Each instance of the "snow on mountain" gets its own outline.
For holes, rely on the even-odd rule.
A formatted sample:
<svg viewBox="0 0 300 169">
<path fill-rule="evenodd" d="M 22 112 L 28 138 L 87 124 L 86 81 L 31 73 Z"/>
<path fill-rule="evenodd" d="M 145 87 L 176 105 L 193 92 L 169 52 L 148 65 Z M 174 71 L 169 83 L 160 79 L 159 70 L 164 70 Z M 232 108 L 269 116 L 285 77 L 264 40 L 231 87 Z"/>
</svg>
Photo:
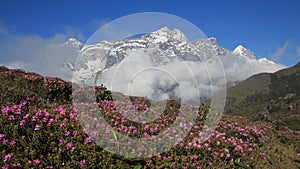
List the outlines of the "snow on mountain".
<svg viewBox="0 0 300 169">
<path fill-rule="evenodd" d="M 256 59 L 256 57 L 255 57 L 253 52 L 241 45 L 239 45 L 234 49 L 233 54 L 240 57 L 243 57 L 251 59 Z"/>
<path fill-rule="evenodd" d="M 186 100 L 190 100 L 195 99 L 194 93 L 198 93 L 193 89 L 198 85 L 201 89 L 202 98 L 206 98 L 211 96 L 211 88 L 221 88 L 221 78 L 225 72 L 228 83 L 241 81 L 256 73 L 265 72 L 274 72 L 285 67 L 263 58 L 257 60 L 252 51 L 240 45 L 231 51 L 222 47 L 217 43 L 217 39 L 213 37 L 205 39 L 200 39 L 190 43 L 184 33 L 177 29 L 170 30 L 167 26 L 158 30 L 134 39 L 128 39 L 112 41 L 102 41 L 96 44 L 88 45 L 84 45 L 77 40 L 72 38 L 67 41 L 66 44 L 78 50 L 78 58 L 77 63 L 65 63 L 73 72 L 73 81 L 80 83 L 89 84 L 101 83 L 109 87 L 112 78 L 116 78 L 116 82 L 121 92 L 126 93 L 127 85 L 133 81 L 133 77 L 137 76 L 136 73 L 148 67 L 155 67 L 166 70 L 171 75 L 177 78 L 177 83 L 164 79 L 158 79 L 164 77 L 155 73 L 149 74 L 138 82 L 140 85 L 134 84 L 138 90 L 135 94 L 155 98 L 162 98 L 166 92 L 175 94 L 181 99 L 179 87 L 187 88 L 192 91 L 186 92 Z M 211 86 L 212 79 L 219 85 Z M 224 71 L 218 64 L 220 60 L 224 67 Z M 162 96 L 152 96 L 159 92 Z M 194 77 L 188 74 L 192 72 Z M 196 82 L 191 81 L 195 78 Z M 168 84 L 167 86 L 162 84 Z"/>
<path fill-rule="evenodd" d="M 167 27 L 163 27 L 163 28 L 143 36 L 140 38 L 146 41 L 147 47 L 156 47 L 161 54 L 159 55 L 164 55 L 161 57 L 165 57 L 162 62 L 174 59 L 195 61 L 199 60 L 199 56 L 197 48 L 191 43 L 189 41 L 183 32 L 182 32 L 178 29 L 174 28 L 176 29 L 171 30 Z M 159 64 L 161 63 L 157 63 L 155 64 Z"/>
<path fill-rule="evenodd" d="M 276 63 L 267 59 L 268 58 L 260 58 L 262 59 L 258 59 L 258 62 L 262 64 L 274 64 L 275 66 Z"/>
<path fill-rule="evenodd" d="M 178 29 L 174 28 L 176 29 L 171 30 L 167 27 L 164 27 L 160 29 L 151 33 L 147 34 L 143 36 L 142 35 L 142 39 L 144 39 L 152 43 L 165 43 L 169 41 L 173 41 L 175 40 L 184 42 L 188 41 L 187 37 L 185 36 L 183 32 L 182 32 Z"/>
<path fill-rule="evenodd" d="M 78 40 L 74 38 L 70 38 L 66 41 L 68 42 L 65 42 L 65 45 L 71 47 L 76 48 L 80 50 L 84 45 Z"/>
<path fill-rule="evenodd" d="M 210 37 L 212 38 L 204 39 L 200 39 L 192 43 L 196 46 L 197 50 L 198 48 L 198 53 L 202 60 L 203 61 L 215 62 L 220 56 L 224 57 L 226 55 L 230 53 L 230 51 L 222 47 L 217 44 L 217 41 L 215 37 Z"/>
<path fill-rule="evenodd" d="M 196 46 L 189 42 L 187 38 L 180 30 L 176 29 L 171 30 L 167 27 L 164 27 L 156 31 L 145 35 L 140 38 L 136 39 L 130 39 L 115 41 L 103 41 L 97 44 L 84 46 L 79 52 L 79 58 L 86 58 L 78 63 L 77 67 L 80 69 L 76 73 L 77 76 L 84 74 L 80 77 L 76 77 L 77 79 L 81 79 L 81 82 L 94 77 L 87 77 L 85 72 L 91 72 L 95 73 L 96 70 L 100 72 L 105 69 L 107 69 L 122 62 L 126 57 L 130 56 L 132 52 L 135 52 L 143 50 L 150 50 L 151 48 L 152 53 L 150 57 L 154 65 L 162 65 L 166 64 L 175 60 L 186 61 L 200 61 L 200 57 L 199 50 Z M 96 68 L 88 65 L 87 61 L 94 61 L 100 58 L 101 64 Z M 75 43 L 77 41 L 72 40 L 68 41 Z"/>
</svg>

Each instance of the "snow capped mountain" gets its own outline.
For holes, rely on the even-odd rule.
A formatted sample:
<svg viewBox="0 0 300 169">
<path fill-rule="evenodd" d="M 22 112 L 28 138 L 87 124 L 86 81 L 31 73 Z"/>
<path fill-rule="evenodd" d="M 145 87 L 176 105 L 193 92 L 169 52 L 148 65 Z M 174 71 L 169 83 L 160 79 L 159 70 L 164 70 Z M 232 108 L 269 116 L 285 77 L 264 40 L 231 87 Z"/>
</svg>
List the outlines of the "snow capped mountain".
<svg viewBox="0 0 300 169">
<path fill-rule="evenodd" d="M 252 59 L 256 60 L 256 58 L 253 52 L 250 50 L 241 45 L 239 45 L 234 49 L 233 53 L 234 55 L 242 58 Z M 264 64 L 273 64 L 273 65 L 277 63 L 273 63 L 275 62 L 269 60 L 266 58 L 261 58 L 257 60 L 259 63 Z"/>
<path fill-rule="evenodd" d="M 233 54 L 240 57 L 243 57 L 251 59 L 256 59 L 256 57 L 255 57 L 253 52 L 241 45 L 239 45 L 234 49 Z"/>
<path fill-rule="evenodd" d="M 103 41 L 99 43 L 91 45 L 88 45 L 81 47 L 80 43 L 73 39 L 68 40 L 67 44 L 71 44 L 75 47 L 79 46 L 81 49 L 79 52 L 79 58 L 84 58 L 84 60 L 78 61 L 77 69 L 75 75 L 78 75 L 76 79 L 80 79 L 84 81 L 88 79 L 94 78 L 95 77 L 86 77 L 87 72 L 97 73 L 101 73 L 102 70 L 107 69 L 122 62 L 126 57 L 130 56 L 132 52 L 143 51 L 151 51 L 151 55 L 150 58 L 154 66 L 155 65 L 161 65 L 166 64 L 175 60 L 184 61 L 200 61 L 201 56 L 206 56 L 207 58 L 211 58 L 201 53 L 206 53 L 196 48 L 195 44 L 190 43 L 187 38 L 180 30 L 176 29 L 171 30 L 167 27 L 164 27 L 156 31 L 145 35 L 140 38 L 136 39 L 129 39 L 114 41 Z M 98 63 L 95 65 L 90 63 Z M 209 46 L 208 44 L 203 46 Z"/>
<path fill-rule="evenodd" d="M 129 39 L 114 41 L 103 41 L 99 43 L 91 45 L 84 45 L 76 39 L 71 38 L 65 43 L 69 46 L 72 46 L 77 49 L 79 49 L 80 58 L 86 58 L 80 62 L 90 61 L 88 63 L 99 63 L 94 66 L 90 65 L 83 66 L 79 64 L 77 67 L 81 68 L 85 67 L 92 70 L 84 70 L 88 72 L 101 71 L 110 67 L 118 64 L 132 53 L 141 50 L 145 50 L 154 49 L 151 59 L 154 65 L 166 64 L 172 60 L 187 61 L 191 61 L 214 62 L 221 57 L 225 57 L 227 55 L 232 55 L 238 57 L 250 59 L 256 59 L 253 52 L 240 45 L 235 48 L 233 52 L 218 45 L 216 38 L 213 37 L 205 39 L 200 39 L 196 41 L 192 42 L 189 41 L 183 32 L 178 29 L 170 30 L 167 26 L 148 34 L 146 34 L 139 38 L 135 39 Z M 258 62 L 264 64 L 268 63 L 269 64 L 274 62 L 265 59 L 259 59 Z M 76 70 L 79 71 L 84 71 L 82 70 Z"/>
<path fill-rule="evenodd" d="M 262 72 L 274 72 L 284 67 L 283 65 L 279 65 L 265 58 L 257 60 L 252 51 L 240 45 L 231 51 L 222 47 L 217 43 L 217 39 L 213 37 L 200 39 L 193 42 L 190 42 L 183 32 L 178 29 L 171 30 L 167 26 L 158 30 L 134 39 L 135 38 L 111 41 L 107 40 L 91 45 L 84 45 L 76 39 L 71 38 L 64 44 L 77 50 L 79 55 L 77 63 L 65 63 L 66 67 L 73 71 L 73 81 L 78 83 L 89 84 L 101 83 L 107 86 L 111 83 L 112 78 L 115 78 L 118 70 L 121 75 L 116 78 L 121 92 L 129 88 L 124 86 L 132 82 L 137 72 L 148 67 L 156 67 L 160 69 L 165 69 L 170 72 L 176 72 L 180 74 L 176 78 L 180 80 L 172 82 L 169 81 L 173 79 L 156 79 L 164 76 L 154 73 L 147 74 L 147 79 L 141 79 L 142 84 L 135 86 L 140 89 L 142 85 L 145 87 L 136 94 L 154 98 L 160 98 L 164 97 L 166 91 L 173 93 L 180 94 L 179 87 L 191 89 L 200 84 L 203 95 L 201 98 L 206 98 L 211 96 L 211 87 L 218 88 L 222 86 L 211 86 L 212 78 L 217 84 L 221 79 L 223 70 L 225 72 L 228 84 L 235 84 L 254 74 Z M 187 74 L 190 70 L 193 72 L 197 83 L 191 81 L 192 77 Z M 217 65 L 221 61 L 225 70 L 220 69 Z M 192 91 L 185 97 L 190 97 L 196 92 Z M 153 96 L 156 92 L 161 94 L 158 96 Z M 151 86 L 148 90 L 145 86 Z M 181 96 L 176 97 L 181 98 Z"/>
</svg>

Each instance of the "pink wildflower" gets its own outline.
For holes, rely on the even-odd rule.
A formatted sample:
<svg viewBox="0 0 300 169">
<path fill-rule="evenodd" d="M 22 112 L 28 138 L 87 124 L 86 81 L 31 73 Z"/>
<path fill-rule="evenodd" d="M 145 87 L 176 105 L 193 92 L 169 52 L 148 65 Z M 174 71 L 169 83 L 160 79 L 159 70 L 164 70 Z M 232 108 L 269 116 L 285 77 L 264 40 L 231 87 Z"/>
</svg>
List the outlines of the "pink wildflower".
<svg viewBox="0 0 300 169">
<path fill-rule="evenodd" d="M 84 144 L 88 144 L 93 142 L 92 141 L 91 137 L 86 137 L 88 138 L 85 138 Z"/>
<path fill-rule="evenodd" d="M 83 167 L 87 165 L 87 161 L 85 160 L 81 160 L 80 162 L 80 166 Z"/>
<path fill-rule="evenodd" d="M 5 136 L 5 134 L 0 134 L 0 139 L 4 138 Z"/>
<path fill-rule="evenodd" d="M 46 111 L 45 114 L 46 117 L 48 117 L 52 115 L 50 113 Z"/>
<path fill-rule="evenodd" d="M 77 136 L 78 135 L 78 131 L 76 130 L 75 130 L 72 132 L 73 136 Z"/>
<path fill-rule="evenodd" d="M 70 141 L 67 145 L 67 149 L 72 149 L 73 147 L 72 141 L 71 143 Z"/>
<path fill-rule="evenodd" d="M 46 123 L 48 120 L 48 118 L 44 117 L 43 119 L 42 117 L 42 122 Z"/>
<path fill-rule="evenodd" d="M 36 125 L 34 130 L 37 131 L 38 131 L 42 128 L 41 127 L 40 125 Z"/>
<path fill-rule="evenodd" d="M 26 123 L 26 121 L 25 120 L 21 120 L 20 122 L 20 126 L 24 126 Z"/>
<path fill-rule="evenodd" d="M 49 118 L 49 122 L 48 120 L 47 126 L 51 125 L 55 120 L 52 118 L 50 120 Z"/>
<path fill-rule="evenodd" d="M 149 125 L 146 125 L 144 128 L 144 130 L 149 130 Z"/>
<path fill-rule="evenodd" d="M 70 132 L 69 131 L 65 131 L 64 134 L 65 136 L 69 136 L 70 134 Z"/>
<path fill-rule="evenodd" d="M 16 120 L 15 119 L 14 115 L 10 115 L 9 118 L 10 121 Z"/>
<path fill-rule="evenodd" d="M 29 118 L 29 114 L 27 114 L 23 116 L 23 118 L 24 120 Z"/>
<path fill-rule="evenodd" d="M 220 153 L 220 157 L 224 157 L 224 153 Z"/>
<path fill-rule="evenodd" d="M 16 141 L 15 140 L 11 140 L 9 144 L 13 146 L 15 145 Z"/>
<path fill-rule="evenodd" d="M 6 155 L 5 156 L 3 161 L 5 162 L 11 160 L 13 158 L 13 154 L 10 153 Z"/>
<path fill-rule="evenodd" d="M 64 144 L 65 142 L 65 140 L 64 139 L 60 139 L 59 142 L 59 144 Z"/>
<path fill-rule="evenodd" d="M 36 164 L 40 164 L 41 160 L 40 159 L 36 159 L 32 161 L 34 162 L 32 163 Z"/>
<path fill-rule="evenodd" d="M 38 117 L 36 116 L 32 116 L 32 121 L 37 121 Z"/>
<path fill-rule="evenodd" d="M 1 168 L 3 169 L 9 169 L 10 165 L 6 165 Z"/>
<path fill-rule="evenodd" d="M 110 132 L 110 130 L 108 126 L 105 131 L 106 134 L 109 134 Z"/>
<path fill-rule="evenodd" d="M 19 163 L 15 164 L 14 164 L 11 166 L 15 169 L 21 169 L 22 167 L 23 166 Z"/>
</svg>

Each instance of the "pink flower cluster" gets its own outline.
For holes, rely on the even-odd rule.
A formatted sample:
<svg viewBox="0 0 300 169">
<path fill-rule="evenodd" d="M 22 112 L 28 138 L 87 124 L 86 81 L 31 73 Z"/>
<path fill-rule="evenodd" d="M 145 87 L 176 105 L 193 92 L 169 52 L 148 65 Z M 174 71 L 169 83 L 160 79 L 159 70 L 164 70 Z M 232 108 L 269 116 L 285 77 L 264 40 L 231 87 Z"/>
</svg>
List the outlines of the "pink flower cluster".
<svg viewBox="0 0 300 169">
<path fill-rule="evenodd" d="M 154 139 L 159 134 L 163 132 L 167 132 L 166 140 L 156 139 L 154 143 L 169 143 L 176 142 L 174 149 L 179 154 L 153 154 L 149 156 L 149 161 L 157 159 L 162 162 L 170 163 L 173 168 L 195 168 L 204 165 L 204 159 L 212 161 L 208 165 L 214 165 L 218 160 L 229 164 L 233 164 L 235 160 L 252 155 L 254 151 L 262 157 L 262 159 L 266 159 L 266 153 L 260 152 L 257 138 L 263 135 L 264 131 L 261 126 L 253 124 L 244 126 L 236 122 L 227 121 L 222 120 L 216 130 L 200 124 L 194 124 L 189 121 L 189 116 L 185 111 L 193 111 L 192 115 L 198 113 L 198 117 L 204 119 L 205 113 L 196 111 L 200 107 L 183 107 L 179 110 L 174 109 L 170 109 L 163 114 L 157 110 L 148 106 L 144 102 L 136 103 L 131 103 L 120 100 L 110 101 L 106 100 L 99 103 L 94 103 L 90 104 L 84 103 L 77 105 L 78 110 L 73 106 L 68 107 L 58 106 L 49 110 L 33 108 L 28 111 L 27 102 L 22 102 L 13 106 L 9 103 L 1 107 L 2 117 L 11 123 L 22 129 L 26 127 L 30 129 L 32 133 L 37 134 L 41 133 L 45 130 L 52 128 L 56 133 L 56 144 L 55 151 L 59 156 L 78 154 L 82 148 L 91 148 L 94 146 L 93 141 L 101 136 L 102 141 L 115 146 L 121 137 L 130 137 Z M 132 155 L 142 156 L 142 152 L 151 151 L 152 145 L 147 145 L 141 144 L 142 146 L 137 149 L 132 149 L 133 141 L 121 146 L 119 151 L 128 152 Z M 17 163 L 13 164 L 15 158 L 13 151 L 7 151 L 2 159 L 8 168 L 15 165 L 15 168 L 22 165 Z M 0 143 L 4 145 L 15 146 L 18 141 L 14 139 L 8 140 L 6 133 L 0 133 Z M 50 165 L 46 166 L 46 160 L 36 157 L 28 161 L 28 164 L 39 166 L 43 165 L 47 168 L 54 168 Z M 77 161 L 77 165 L 81 167 L 86 167 L 91 163 L 86 157 L 82 157 Z M 74 129 L 74 125 L 84 124 L 81 129 Z M 151 116 L 156 117 L 154 121 L 146 121 Z M 176 121 L 178 126 L 175 128 L 170 127 Z M 189 132 L 186 137 L 182 137 L 187 131 Z M 79 140 L 79 143 L 73 140 Z M 106 125 L 103 120 L 107 121 Z"/>
<path fill-rule="evenodd" d="M 68 122 L 72 121 L 79 125 L 76 108 L 73 106 L 66 108 L 59 106 L 55 109 L 51 111 L 44 109 L 43 110 L 39 109 L 34 112 L 35 109 L 31 109 L 29 115 L 28 110 L 28 105 L 27 100 L 18 104 L 13 104 L 7 103 L 3 106 L 1 106 L 1 118 L 5 118 L 17 126 L 22 127 L 32 128 L 32 132 L 39 132 L 44 129 L 48 127 L 55 127 L 59 131 L 64 131 L 64 137 L 77 136 L 80 134 L 77 130 L 67 130 L 67 126 Z M 9 162 L 14 159 L 14 155 L 11 153 L 9 153 L 3 157 L 3 162 L 10 163 L 1 168 L 22 168 L 22 165 L 19 163 L 13 164 Z M 16 140 L 12 139 L 13 140 L 8 140 L 5 133 L 0 133 L 0 144 L 10 146 L 16 146 Z M 74 152 L 76 148 L 73 142 L 68 142 L 65 144 L 65 139 L 60 139 L 59 143 L 64 145 L 65 148 L 71 152 Z M 42 160 L 38 159 L 28 160 L 28 164 L 38 165 L 42 164 Z M 79 164 L 82 166 L 86 166 L 88 162 L 83 161 Z M 48 169 L 54 168 L 50 165 L 45 167 Z M 63 151 L 59 147 L 59 152 Z M 89 142 L 92 143 L 92 140 Z"/>
</svg>

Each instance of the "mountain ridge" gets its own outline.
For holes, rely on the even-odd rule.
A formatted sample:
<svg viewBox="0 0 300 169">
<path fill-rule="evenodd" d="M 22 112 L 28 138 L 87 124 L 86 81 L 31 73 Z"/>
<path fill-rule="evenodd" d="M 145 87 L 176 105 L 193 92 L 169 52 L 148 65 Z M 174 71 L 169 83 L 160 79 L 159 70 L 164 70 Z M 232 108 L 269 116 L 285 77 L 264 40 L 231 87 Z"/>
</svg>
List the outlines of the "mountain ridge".
<svg viewBox="0 0 300 169">
<path fill-rule="evenodd" d="M 249 59 L 256 59 L 252 51 L 246 48 L 241 45 L 239 45 L 232 51 L 219 46 L 215 37 L 205 38 L 197 40 L 190 42 L 181 30 L 175 28 L 172 30 L 167 27 L 164 27 L 155 31 L 144 35 L 139 38 L 126 40 L 108 41 L 102 41 L 96 44 L 86 46 L 79 41 L 71 37 L 66 43 L 71 44 L 77 48 L 84 48 L 79 54 L 87 54 L 87 56 L 92 55 L 93 49 L 97 48 L 101 48 L 105 50 L 109 49 L 109 52 L 107 54 L 108 59 L 105 68 L 100 69 L 104 69 L 108 68 L 113 65 L 120 63 L 126 56 L 126 52 L 125 52 L 128 48 L 134 51 L 140 49 L 146 48 L 150 46 L 157 45 L 159 49 L 164 51 L 163 53 L 170 57 L 174 56 L 178 56 L 185 60 L 185 59 L 194 61 L 199 59 L 200 56 L 201 61 L 211 60 L 209 61 L 215 60 L 216 55 L 219 56 L 223 56 L 229 53 L 234 56 L 243 57 Z M 271 64 L 275 63 L 265 58 L 258 59 L 259 63 Z M 91 58 L 89 59 L 96 60 L 95 58 Z M 166 45 L 164 44 L 172 44 L 170 45 Z"/>
<path fill-rule="evenodd" d="M 226 49 L 219 45 L 215 37 L 205 38 L 190 42 L 182 31 L 176 28 L 171 30 L 167 26 L 155 31 L 133 39 L 118 40 L 110 41 L 104 41 L 91 45 L 85 45 L 78 51 L 79 57 L 76 65 L 64 64 L 73 70 L 73 78 L 76 82 L 90 84 L 103 83 L 107 86 L 111 86 L 112 79 L 108 79 L 113 76 L 114 72 L 121 67 L 123 68 L 122 72 L 136 72 L 151 67 L 155 67 L 166 70 L 169 73 L 176 72 L 176 68 L 185 65 L 194 69 L 186 70 L 181 70 L 178 72 L 193 72 L 193 73 L 198 84 L 193 84 L 197 82 L 188 82 L 192 84 L 189 88 L 196 85 L 203 87 L 198 90 L 204 90 L 202 98 L 207 98 L 211 96 L 209 85 L 217 86 L 215 88 L 222 88 L 222 71 L 224 71 L 229 85 L 233 85 L 254 73 L 267 72 L 273 72 L 286 66 L 277 64 L 265 58 L 260 59 L 256 59 L 252 51 L 240 46 L 240 52 L 236 52 Z M 139 91 L 137 95 L 151 97 L 154 92 L 154 89 L 142 95 L 143 91 Z M 70 42 L 74 42 L 75 47 L 80 46 L 80 43 L 71 38 Z M 218 83 L 214 84 L 209 79 L 210 76 L 217 79 Z M 155 81 L 149 82 L 148 86 L 157 86 Z M 139 66 L 130 66 L 126 67 L 126 65 L 140 65 L 140 70 L 134 70 Z M 126 87 L 119 87 L 117 92 L 126 92 L 122 89 Z M 184 81 L 192 81 L 184 77 L 179 77 Z M 171 93 L 176 93 L 175 88 L 171 89 Z M 131 76 L 131 74 L 125 74 L 121 77 Z M 216 69 L 220 73 L 215 73 Z M 123 81 L 122 83 L 127 83 L 127 81 Z M 211 70 L 214 74 L 210 74 Z M 165 89 L 162 91 L 170 91 Z M 234 72 L 232 68 L 236 69 Z M 223 63 L 224 69 L 222 68 Z M 241 71 L 237 69 L 242 69 Z M 170 85 L 174 86 L 175 84 Z"/>
</svg>

